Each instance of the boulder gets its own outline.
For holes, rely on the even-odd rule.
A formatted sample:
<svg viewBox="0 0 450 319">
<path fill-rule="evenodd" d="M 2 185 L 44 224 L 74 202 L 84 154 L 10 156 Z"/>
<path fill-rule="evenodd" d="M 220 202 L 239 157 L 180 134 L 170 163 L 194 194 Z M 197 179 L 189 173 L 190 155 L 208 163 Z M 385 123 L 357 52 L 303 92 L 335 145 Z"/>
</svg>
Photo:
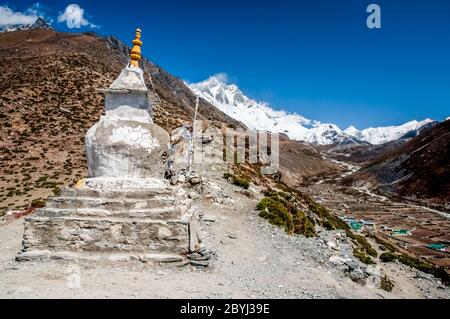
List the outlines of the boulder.
<svg viewBox="0 0 450 319">
<path fill-rule="evenodd" d="M 351 270 L 355 270 L 360 268 L 358 262 L 352 259 L 347 259 L 345 262 L 345 263 Z"/>
<path fill-rule="evenodd" d="M 337 244 L 335 243 L 337 242 L 331 241 L 330 241 L 326 243 L 329 248 L 335 250 L 339 250 L 339 248 Z"/>
<path fill-rule="evenodd" d="M 198 199 L 199 197 L 199 195 L 195 192 L 190 192 L 188 195 L 189 198 L 193 200 Z"/>
<path fill-rule="evenodd" d="M 201 177 L 197 176 L 193 176 L 189 179 L 189 183 L 192 185 L 197 185 L 202 183 L 202 181 Z"/>
<path fill-rule="evenodd" d="M 347 261 L 343 258 L 339 256 L 331 256 L 329 259 L 330 263 L 333 265 L 337 266 L 344 265 L 346 262 Z"/>
<path fill-rule="evenodd" d="M 416 274 L 416 278 L 421 279 L 430 280 L 430 281 L 434 280 L 434 276 L 430 274 L 425 273 L 421 271 L 417 271 Z"/>
<path fill-rule="evenodd" d="M 366 267 L 365 272 L 368 276 L 372 276 L 379 277 L 381 276 L 381 272 L 379 266 L 373 267 L 375 266 L 370 265 Z"/>
<path fill-rule="evenodd" d="M 364 273 L 361 269 L 358 268 L 350 272 L 349 276 L 352 281 L 357 282 L 361 284 L 365 284 L 366 282 L 366 277 Z"/>
</svg>

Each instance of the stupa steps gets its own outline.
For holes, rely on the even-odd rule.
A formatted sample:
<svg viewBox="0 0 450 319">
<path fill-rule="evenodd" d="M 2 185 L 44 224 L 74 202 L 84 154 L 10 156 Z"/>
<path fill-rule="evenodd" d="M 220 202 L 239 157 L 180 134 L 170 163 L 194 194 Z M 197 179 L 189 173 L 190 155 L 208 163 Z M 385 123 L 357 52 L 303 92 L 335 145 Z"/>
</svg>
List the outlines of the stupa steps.
<svg viewBox="0 0 450 319">
<path fill-rule="evenodd" d="M 174 197 L 166 196 L 160 196 L 147 199 L 133 199 L 125 198 L 121 199 L 117 198 L 92 197 L 70 196 L 62 196 L 60 197 L 53 197 L 48 199 L 46 203 L 46 207 L 55 209 L 78 208 L 96 208 L 113 211 L 154 209 L 158 208 L 163 209 L 172 208 L 177 205 Z"/>
<path fill-rule="evenodd" d="M 155 198 L 168 197 L 173 196 L 173 190 L 165 188 L 160 189 L 130 190 L 126 190 L 128 189 L 114 191 L 112 190 L 106 190 L 90 188 L 82 188 L 78 189 L 66 188 L 62 188 L 60 194 L 63 197 L 86 197 L 99 198 L 122 199 L 150 199 Z"/>
<path fill-rule="evenodd" d="M 45 222 L 50 220 L 56 223 L 63 222 L 67 221 L 68 222 L 76 221 L 74 222 L 90 222 L 125 223 L 147 223 L 150 227 L 151 225 L 168 226 L 180 224 L 187 224 L 180 219 L 167 219 L 169 220 L 141 217 L 137 218 L 121 217 L 114 216 L 102 218 L 95 216 L 45 216 L 37 215 L 32 217 L 33 221 L 38 222 Z"/>
<path fill-rule="evenodd" d="M 102 254 L 87 252 L 77 252 L 64 250 L 54 251 L 46 249 L 41 249 L 39 250 L 25 251 L 17 256 L 16 260 L 21 261 L 27 261 L 43 259 L 44 258 L 58 260 L 60 259 L 68 261 L 77 261 L 81 260 L 90 261 L 108 261 L 113 262 L 122 261 L 139 260 L 144 262 L 163 263 L 178 263 L 183 262 L 185 258 L 177 254 L 163 253 L 159 252 L 149 253 L 143 253 L 137 252 L 133 253 L 103 252 Z"/>
<path fill-rule="evenodd" d="M 43 217 L 82 217 L 105 218 L 111 217 L 112 218 L 144 219 L 161 220 L 176 220 L 180 218 L 180 210 L 175 207 L 160 208 L 140 209 L 119 209 L 113 210 L 98 208 L 73 208 L 69 207 L 63 208 L 58 208 L 46 207 L 39 210 L 36 214 L 36 216 Z"/>
</svg>

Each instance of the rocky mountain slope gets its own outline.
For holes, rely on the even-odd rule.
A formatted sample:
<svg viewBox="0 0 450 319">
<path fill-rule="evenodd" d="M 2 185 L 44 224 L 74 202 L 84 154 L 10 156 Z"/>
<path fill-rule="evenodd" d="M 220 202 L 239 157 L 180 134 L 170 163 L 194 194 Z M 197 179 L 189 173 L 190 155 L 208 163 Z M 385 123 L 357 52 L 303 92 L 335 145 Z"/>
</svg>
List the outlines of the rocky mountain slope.
<svg viewBox="0 0 450 319">
<path fill-rule="evenodd" d="M 379 156 L 354 175 L 345 180 L 345 183 L 350 184 L 361 180 L 366 181 L 370 181 L 374 187 L 381 191 L 413 199 L 424 200 L 450 208 L 450 119 L 429 128 L 405 144 Z"/>
<path fill-rule="evenodd" d="M 344 131 L 334 124 L 326 123 L 308 119 L 300 115 L 276 110 L 266 103 L 258 102 L 244 95 L 242 91 L 234 84 L 230 85 L 226 83 L 218 76 L 213 76 L 202 82 L 189 85 L 193 92 L 218 108 L 233 118 L 242 122 L 252 129 L 283 133 L 292 139 L 322 145 L 329 145 L 333 144 L 342 145 L 364 145 L 369 143 L 376 145 L 395 140 L 411 131 L 415 131 L 432 121 L 428 119 L 420 122 L 412 121 L 400 126 L 370 128 L 360 131 L 352 126 Z"/>
<path fill-rule="evenodd" d="M 357 145 L 332 147 L 332 148 L 326 150 L 332 157 L 336 159 L 344 162 L 348 162 L 360 165 L 368 164 L 373 160 L 381 155 L 396 149 L 401 146 L 409 140 L 403 139 L 401 138 L 399 139 L 382 144 L 378 145 L 364 144 L 366 145 Z"/>
<path fill-rule="evenodd" d="M 307 143 L 298 142 L 282 136 L 280 138 L 280 165 L 281 179 L 289 185 L 292 186 L 297 186 L 302 184 L 312 177 L 324 174 L 336 174 L 339 170 L 338 166 L 323 158 L 319 150 Z"/>
</svg>

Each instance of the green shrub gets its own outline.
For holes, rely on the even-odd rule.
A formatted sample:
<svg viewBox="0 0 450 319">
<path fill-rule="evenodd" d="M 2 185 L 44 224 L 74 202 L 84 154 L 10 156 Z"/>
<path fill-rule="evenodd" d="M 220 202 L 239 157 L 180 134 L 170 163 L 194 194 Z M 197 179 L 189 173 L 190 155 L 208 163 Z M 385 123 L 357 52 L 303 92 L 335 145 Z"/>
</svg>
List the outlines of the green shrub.
<svg viewBox="0 0 450 319">
<path fill-rule="evenodd" d="M 308 206 L 311 211 L 312 212 L 318 216 L 321 222 L 321 226 L 328 230 L 342 229 L 343 230 L 349 230 L 349 227 L 344 221 L 330 213 L 326 208 L 319 204 L 311 200 L 308 201 Z"/>
<path fill-rule="evenodd" d="M 283 227 L 287 232 L 291 232 L 293 222 L 292 217 L 289 213 L 284 205 L 280 202 L 274 200 L 270 198 L 264 198 L 258 205 L 260 212 L 260 216 L 266 219 L 271 223 L 277 226 Z"/>
<path fill-rule="evenodd" d="M 323 226 L 325 229 L 330 231 L 335 229 L 335 226 L 334 228 L 333 223 L 328 220 L 326 220 L 323 222 Z"/>
<path fill-rule="evenodd" d="M 299 210 L 295 210 L 297 211 L 293 214 L 293 223 L 294 227 L 293 229 L 293 233 L 297 234 L 301 234 L 305 236 L 306 237 L 314 237 L 316 233 L 315 232 L 314 224 L 305 214 L 305 213 Z"/>
<path fill-rule="evenodd" d="M 48 177 L 47 175 L 41 177 L 36 181 L 39 182 L 43 182 L 47 181 Z"/>
<path fill-rule="evenodd" d="M 272 224 L 282 227 L 290 234 L 300 234 L 309 237 L 315 236 L 314 222 L 307 217 L 304 212 L 296 208 L 293 202 L 290 202 L 285 199 L 290 197 L 285 194 L 272 192 L 274 193 L 266 194 L 271 197 L 265 197 L 258 203 L 257 208 L 260 212 L 260 216 L 268 220 Z"/>
<path fill-rule="evenodd" d="M 380 257 L 379 257 L 382 262 L 391 262 L 397 259 L 397 255 L 391 252 L 385 252 L 380 255 Z"/>
<path fill-rule="evenodd" d="M 36 199 L 31 202 L 31 206 L 35 208 L 41 208 L 45 207 L 45 201 L 41 199 Z"/>
<path fill-rule="evenodd" d="M 224 176 L 224 178 L 231 181 L 233 185 L 238 186 L 244 189 L 249 189 L 250 183 L 250 181 L 244 178 L 233 174 L 225 173 Z"/>
<path fill-rule="evenodd" d="M 362 263 L 370 265 L 375 263 L 369 255 L 368 255 L 364 252 L 357 249 L 354 249 L 353 252 L 354 257 L 358 258 Z"/>
<path fill-rule="evenodd" d="M 389 251 L 390 252 L 397 252 L 398 250 L 394 245 L 388 242 L 382 241 L 376 235 L 375 239 L 378 244 L 380 244 L 380 249 Z"/>
<path fill-rule="evenodd" d="M 394 287 L 394 284 L 385 274 L 382 278 L 381 276 L 380 287 L 380 288 L 388 292 L 390 292 L 392 291 Z"/>
<path fill-rule="evenodd" d="M 370 244 L 364 236 L 358 235 L 353 234 L 352 232 L 348 230 L 347 232 L 347 236 L 351 238 L 357 242 L 360 248 L 364 249 L 364 251 L 368 254 L 373 257 L 377 257 L 378 256 L 377 252 Z"/>
</svg>

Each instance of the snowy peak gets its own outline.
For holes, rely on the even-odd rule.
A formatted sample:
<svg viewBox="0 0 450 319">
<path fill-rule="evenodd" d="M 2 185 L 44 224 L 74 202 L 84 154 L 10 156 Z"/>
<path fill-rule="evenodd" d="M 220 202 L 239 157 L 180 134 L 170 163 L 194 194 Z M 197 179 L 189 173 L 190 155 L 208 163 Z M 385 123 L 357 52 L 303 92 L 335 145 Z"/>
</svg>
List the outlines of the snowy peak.
<svg viewBox="0 0 450 319">
<path fill-rule="evenodd" d="M 271 108 L 267 103 L 259 102 L 249 98 L 234 84 L 229 85 L 217 77 L 214 76 L 202 82 L 188 85 L 194 93 L 207 101 L 228 115 L 240 121 L 250 128 L 256 130 L 264 130 L 288 135 L 292 139 L 306 141 L 318 144 L 332 144 L 336 142 L 336 137 L 341 137 L 342 131 L 336 126 L 332 124 L 323 124 L 317 121 L 313 121 L 294 113 L 292 114 Z"/>
<path fill-rule="evenodd" d="M 220 109 L 223 109 L 234 113 L 245 108 L 249 109 L 253 108 L 267 111 L 271 114 L 265 114 L 269 117 L 277 117 L 285 115 L 287 114 L 284 112 L 277 112 L 272 109 L 265 103 L 255 101 L 247 97 L 236 85 L 232 84 L 228 85 L 217 77 L 213 76 L 207 80 L 199 83 L 190 85 L 191 90 L 195 93 Z M 303 120 L 307 121 L 304 117 Z"/>
<path fill-rule="evenodd" d="M 41 29 L 48 30 L 53 30 L 53 29 L 50 25 L 44 18 L 40 17 L 30 26 L 30 29 L 35 30 L 43 30 Z"/>
<path fill-rule="evenodd" d="M 352 136 L 356 136 L 359 132 L 360 131 L 353 126 L 351 126 L 349 127 L 345 130 L 344 131 L 345 134 Z"/>
<path fill-rule="evenodd" d="M 0 29 L 0 33 L 17 31 L 22 30 L 53 30 L 53 29 L 50 25 L 44 18 L 40 17 L 38 17 L 36 21 L 34 23 L 30 24 L 23 24 L 7 25 L 1 28 Z"/>
<path fill-rule="evenodd" d="M 415 120 L 404 124 L 399 126 L 380 127 L 376 128 L 370 128 L 360 131 L 350 128 L 345 131 L 347 134 L 359 139 L 366 141 L 372 144 L 377 145 L 385 143 L 391 141 L 399 139 L 406 135 L 410 135 L 413 137 L 418 134 L 421 128 L 428 125 L 433 122 L 430 118 L 420 122 Z"/>
<path fill-rule="evenodd" d="M 285 134 L 294 140 L 303 141 L 321 145 L 341 144 L 359 144 L 364 143 L 381 144 L 401 138 L 407 134 L 412 135 L 417 135 L 420 129 L 433 122 L 429 119 L 420 122 L 412 121 L 399 126 L 369 128 L 361 131 L 352 126 L 343 131 L 336 125 L 308 119 L 297 114 L 274 109 L 264 102 L 258 102 L 248 97 L 234 84 L 227 84 L 219 74 L 199 83 L 187 84 L 194 93 L 216 107 L 229 116 L 243 123 L 251 129 Z"/>
</svg>

